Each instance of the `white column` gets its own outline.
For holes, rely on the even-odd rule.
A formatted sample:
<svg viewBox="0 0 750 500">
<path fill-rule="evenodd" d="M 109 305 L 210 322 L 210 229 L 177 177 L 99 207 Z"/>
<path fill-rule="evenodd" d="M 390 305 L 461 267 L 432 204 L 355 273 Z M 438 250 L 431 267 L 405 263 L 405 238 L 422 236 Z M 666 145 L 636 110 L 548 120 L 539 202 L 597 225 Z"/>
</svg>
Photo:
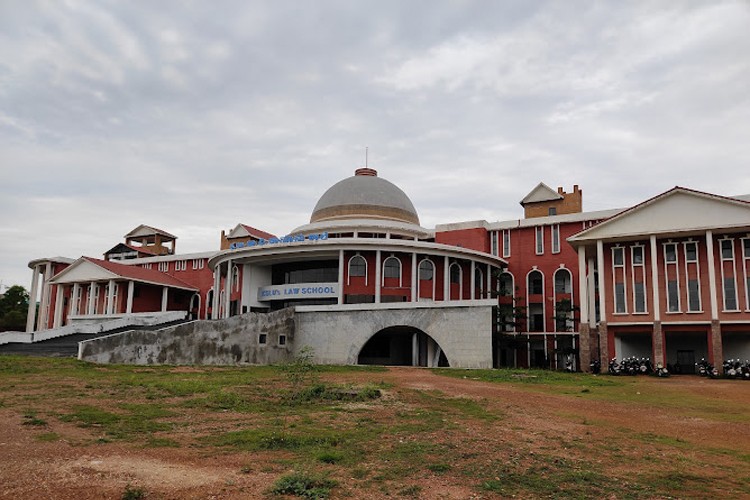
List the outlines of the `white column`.
<svg viewBox="0 0 750 500">
<path fill-rule="evenodd" d="M 377 249 L 376 253 L 375 270 L 375 303 L 381 303 L 381 285 L 382 287 L 381 278 L 381 271 L 382 273 L 381 264 L 381 251 Z"/>
<path fill-rule="evenodd" d="M 115 287 L 116 285 L 114 280 L 110 280 L 108 284 L 108 290 L 106 303 L 106 307 L 105 314 L 114 314 L 114 303 Z"/>
<path fill-rule="evenodd" d="M 607 321 L 606 310 L 606 301 L 605 278 L 604 258 L 603 241 L 598 239 L 597 244 L 597 254 L 598 276 L 599 299 L 600 305 L 600 321 Z"/>
<path fill-rule="evenodd" d="M 37 322 L 37 331 L 46 330 L 48 327 L 48 317 L 49 311 L 48 311 L 50 300 L 50 293 L 51 293 L 49 281 L 52 273 L 51 268 L 51 262 L 47 262 L 42 280 L 42 286 L 40 304 Z"/>
<path fill-rule="evenodd" d="M 492 284 L 492 279 L 491 274 L 492 270 L 491 265 L 487 264 L 487 266 L 486 273 L 487 271 L 486 279 L 485 298 L 489 299 L 493 297 L 491 288 Z"/>
<path fill-rule="evenodd" d="M 445 255 L 444 260 L 444 301 L 450 301 L 450 273 L 449 268 L 450 264 L 449 257 Z"/>
<path fill-rule="evenodd" d="M 79 283 L 74 283 L 72 290 L 69 311 L 70 316 L 79 314 L 78 305 L 77 301 L 80 291 L 80 287 Z"/>
<path fill-rule="evenodd" d="M 596 327 L 596 299 L 595 272 L 594 274 L 595 266 L 595 261 L 593 257 L 588 257 L 587 262 L 588 267 L 587 282 L 588 296 L 589 324 L 592 329 Z"/>
<path fill-rule="evenodd" d="M 338 280 L 338 298 L 337 302 L 339 305 L 344 303 L 344 271 L 345 261 L 344 263 L 345 256 L 344 251 L 342 248 L 339 252 L 339 257 Z"/>
<path fill-rule="evenodd" d="M 126 314 L 131 314 L 133 309 L 134 287 L 135 286 L 134 281 L 129 281 L 128 284 L 127 299 L 126 310 Z"/>
<path fill-rule="evenodd" d="M 54 287 L 56 288 L 55 303 L 55 310 L 54 315 L 53 328 L 60 328 L 62 321 L 63 306 L 64 298 L 64 285 L 58 284 Z"/>
<path fill-rule="evenodd" d="M 95 314 L 94 307 L 94 297 L 98 292 L 95 281 L 89 284 L 89 291 L 86 312 L 87 315 L 91 315 Z"/>
<path fill-rule="evenodd" d="M 658 278 L 658 264 L 659 254 L 657 246 L 656 236 L 651 234 L 650 239 L 651 272 L 651 282 L 654 317 L 654 321 L 660 321 L 661 310 L 659 288 L 660 284 Z"/>
<path fill-rule="evenodd" d="M 230 317 L 231 296 L 233 284 L 232 282 L 233 278 L 233 265 L 232 260 L 227 260 L 227 276 L 225 280 L 225 295 L 224 314 L 224 318 Z"/>
<path fill-rule="evenodd" d="M 36 307 L 38 291 L 39 271 L 39 266 L 34 266 L 33 270 L 33 274 L 29 299 L 29 304 L 27 316 L 26 332 L 33 332 L 36 318 Z"/>
<path fill-rule="evenodd" d="M 212 310 L 211 319 L 219 319 L 219 301 L 220 297 L 221 269 L 221 264 L 217 264 L 214 270 L 214 282 L 212 302 L 211 306 Z"/>
<path fill-rule="evenodd" d="M 162 312 L 166 312 L 167 311 L 168 299 L 168 290 L 169 290 L 167 286 L 164 286 L 162 292 L 161 310 Z"/>
<path fill-rule="evenodd" d="M 417 285 L 418 281 L 418 273 L 419 271 L 417 267 L 417 253 L 412 253 L 411 278 L 411 302 L 418 302 L 418 290 Z"/>
<path fill-rule="evenodd" d="M 589 322 L 588 295 L 586 269 L 586 252 L 584 246 L 579 246 L 578 251 L 579 297 L 580 323 L 584 324 Z"/>
<path fill-rule="evenodd" d="M 472 261 L 468 261 L 471 267 L 470 272 L 470 300 L 475 300 L 476 292 L 476 288 L 475 284 L 476 278 L 476 264 Z"/>
<path fill-rule="evenodd" d="M 711 308 L 711 320 L 718 320 L 718 299 L 716 277 L 715 257 L 714 252 L 713 234 L 711 230 L 706 232 L 707 263 L 709 278 L 710 304 Z"/>
</svg>

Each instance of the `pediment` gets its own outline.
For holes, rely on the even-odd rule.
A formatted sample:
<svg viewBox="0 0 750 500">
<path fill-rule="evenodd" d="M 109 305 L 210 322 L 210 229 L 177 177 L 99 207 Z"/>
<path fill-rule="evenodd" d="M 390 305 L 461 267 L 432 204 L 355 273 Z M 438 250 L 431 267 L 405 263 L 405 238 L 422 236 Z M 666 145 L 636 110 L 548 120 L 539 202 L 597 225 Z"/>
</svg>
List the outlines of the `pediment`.
<svg viewBox="0 0 750 500">
<path fill-rule="evenodd" d="M 597 240 L 610 240 L 631 237 L 639 237 L 652 234 L 672 234 L 696 232 L 708 230 L 735 229 L 750 228 L 750 203 L 742 201 L 678 187 L 631 208 L 594 227 L 569 238 L 570 243 Z"/>
<path fill-rule="evenodd" d="M 524 205 L 530 203 L 559 200 L 563 199 L 562 195 L 542 182 L 541 181 L 519 204 Z"/>
<path fill-rule="evenodd" d="M 87 282 L 98 281 L 102 281 L 119 278 L 118 275 L 99 266 L 89 261 L 84 258 L 80 258 L 49 281 L 55 284 L 63 284 Z"/>
<path fill-rule="evenodd" d="M 231 239 L 236 238 L 245 238 L 251 236 L 250 232 L 247 230 L 243 224 L 238 224 L 234 229 L 233 228 L 227 236 L 227 238 Z"/>
<path fill-rule="evenodd" d="M 127 238 L 135 238 L 152 236 L 158 234 L 167 238 L 177 239 L 175 238 L 177 237 L 167 232 L 147 225 L 142 224 L 137 227 L 124 236 Z"/>
</svg>

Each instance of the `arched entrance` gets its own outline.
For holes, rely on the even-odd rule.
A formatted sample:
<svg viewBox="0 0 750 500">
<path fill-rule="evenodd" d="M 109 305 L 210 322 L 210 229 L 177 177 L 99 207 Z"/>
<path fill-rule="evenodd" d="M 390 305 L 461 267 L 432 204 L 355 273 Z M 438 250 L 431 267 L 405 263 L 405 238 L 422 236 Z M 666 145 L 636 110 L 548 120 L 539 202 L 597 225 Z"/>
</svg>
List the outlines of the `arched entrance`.
<svg viewBox="0 0 750 500">
<path fill-rule="evenodd" d="M 447 358 L 437 342 L 424 332 L 416 328 L 408 326 L 392 326 L 379 331 L 366 342 L 359 354 L 357 363 L 363 365 L 412 366 L 439 367 L 449 367 Z"/>
</svg>

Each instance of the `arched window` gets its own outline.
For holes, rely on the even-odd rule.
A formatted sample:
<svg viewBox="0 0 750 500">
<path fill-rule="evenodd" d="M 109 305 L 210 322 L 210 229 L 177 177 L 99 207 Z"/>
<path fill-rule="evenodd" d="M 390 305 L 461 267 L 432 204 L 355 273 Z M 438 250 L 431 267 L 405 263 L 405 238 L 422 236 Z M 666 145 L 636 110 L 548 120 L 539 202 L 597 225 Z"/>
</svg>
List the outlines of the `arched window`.
<svg viewBox="0 0 750 500">
<path fill-rule="evenodd" d="M 462 271 L 460 265 L 456 263 L 450 264 L 450 283 L 455 284 L 461 284 Z"/>
<path fill-rule="evenodd" d="M 239 270 L 238 266 L 234 266 L 233 268 L 232 275 L 232 283 L 234 287 L 235 291 L 239 291 L 240 287 L 239 276 Z"/>
<path fill-rule="evenodd" d="M 419 280 L 433 280 L 434 274 L 434 265 L 429 259 L 425 259 L 420 262 L 419 268 Z"/>
<path fill-rule="evenodd" d="M 508 272 L 503 272 L 500 276 L 498 282 L 499 287 L 498 290 L 499 295 L 504 296 L 513 296 L 514 292 L 514 279 L 512 274 Z"/>
<path fill-rule="evenodd" d="M 205 318 L 207 319 L 211 319 L 211 317 L 208 310 L 212 309 L 213 305 L 213 300 L 214 292 L 212 287 L 206 294 L 205 311 Z"/>
<path fill-rule="evenodd" d="M 569 270 L 564 268 L 560 268 L 555 273 L 555 294 L 570 294 L 572 290 L 571 287 L 571 275 Z"/>
<path fill-rule="evenodd" d="M 475 288 L 476 298 L 481 298 L 484 293 L 484 273 L 480 268 L 476 267 L 475 270 L 475 280 L 474 286 Z"/>
<path fill-rule="evenodd" d="M 348 275 L 351 277 L 365 277 L 367 270 L 367 263 L 365 259 L 361 255 L 357 254 L 349 260 L 349 270 Z"/>
<path fill-rule="evenodd" d="M 530 272 L 527 278 L 528 284 L 527 288 L 528 290 L 528 294 L 543 294 L 543 276 L 541 272 L 536 270 Z"/>
<path fill-rule="evenodd" d="M 390 256 L 384 260 L 383 265 L 383 281 L 387 278 L 394 278 L 399 279 L 399 286 L 401 286 L 401 263 L 399 259 L 393 256 Z"/>
</svg>

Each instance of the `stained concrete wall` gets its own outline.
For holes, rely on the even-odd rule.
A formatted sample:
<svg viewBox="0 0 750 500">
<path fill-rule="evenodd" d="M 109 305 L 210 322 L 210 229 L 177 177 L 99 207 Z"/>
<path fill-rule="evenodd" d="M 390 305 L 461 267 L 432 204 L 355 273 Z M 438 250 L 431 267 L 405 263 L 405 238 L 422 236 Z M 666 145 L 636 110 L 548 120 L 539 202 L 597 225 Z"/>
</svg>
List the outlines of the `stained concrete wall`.
<svg viewBox="0 0 750 500">
<path fill-rule="evenodd" d="M 372 336 L 383 329 L 394 326 L 410 326 L 421 330 L 437 342 L 445 354 L 451 367 L 464 368 L 492 368 L 492 301 L 481 301 L 482 305 L 477 305 L 477 300 L 471 304 L 446 306 L 443 302 L 439 307 L 418 307 L 393 304 L 368 304 L 360 310 L 352 310 L 351 306 L 297 307 L 296 324 L 295 352 L 305 346 L 309 346 L 314 350 L 316 362 L 324 364 L 356 364 L 361 349 Z"/>
<path fill-rule="evenodd" d="M 124 332 L 79 343 L 79 359 L 99 363 L 117 363 L 143 365 L 159 364 L 182 365 L 202 364 L 207 365 L 264 364 L 278 363 L 291 359 L 295 336 L 294 313 L 291 308 L 267 314 L 250 313 L 221 320 L 195 321 L 158 330 L 141 330 Z M 260 333 L 267 336 L 265 345 L 259 345 Z M 286 336 L 286 345 L 279 345 L 280 335 Z"/>
</svg>

